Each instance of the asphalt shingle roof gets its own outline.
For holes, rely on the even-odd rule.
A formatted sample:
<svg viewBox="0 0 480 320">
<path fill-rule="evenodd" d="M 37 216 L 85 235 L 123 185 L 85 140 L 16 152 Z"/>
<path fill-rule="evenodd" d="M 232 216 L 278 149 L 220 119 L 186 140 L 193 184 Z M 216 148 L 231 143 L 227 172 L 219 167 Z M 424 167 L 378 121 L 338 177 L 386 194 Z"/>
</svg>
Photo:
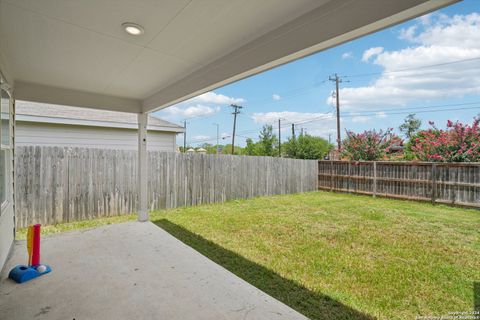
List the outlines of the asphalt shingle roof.
<svg viewBox="0 0 480 320">
<path fill-rule="evenodd" d="M 118 124 L 133 125 L 131 124 L 137 125 L 137 114 L 133 113 L 120 112 L 95 109 L 89 109 L 77 107 L 65 106 L 16 100 L 15 106 L 16 115 L 22 115 L 40 117 L 62 119 L 74 120 L 95 121 L 104 123 L 107 127 L 109 122 L 118 126 Z M 169 127 L 178 131 L 178 129 L 184 129 L 180 126 L 175 124 L 148 114 L 148 125 L 150 126 Z M 47 118 L 44 122 L 49 122 Z"/>
</svg>

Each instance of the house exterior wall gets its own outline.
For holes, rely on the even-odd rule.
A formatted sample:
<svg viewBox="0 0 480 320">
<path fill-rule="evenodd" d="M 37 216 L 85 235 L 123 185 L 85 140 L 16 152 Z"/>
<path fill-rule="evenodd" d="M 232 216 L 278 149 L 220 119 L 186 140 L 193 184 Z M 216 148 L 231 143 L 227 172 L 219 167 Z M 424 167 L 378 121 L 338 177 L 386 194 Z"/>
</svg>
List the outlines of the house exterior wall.
<svg viewBox="0 0 480 320">
<path fill-rule="evenodd" d="M 26 146 L 31 145 L 46 146 L 79 147 L 110 149 L 137 150 L 138 144 L 137 130 L 118 128 L 95 127 L 91 126 L 70 125 L 17 121 L 16 126 L 16 146 Z M 148 140 L 147 149 L 153 151 L 168 151 L 172 152 L 176 151 L 176 132 L 154 131 L 150 130 L 148 133 Z"/>
<path fill-rule="evenodd" d="M 1 121 L 0 125 L 1 129 L 0 154 L 0 171 L 2 169 L 0 183 L 0 194 L 4 194 L 0 199 L 0 269 L 1 271 L 10 251 L 14 238 L 15 231 L 13 187 L 13 183 L 14 179 L 13 175 L 14 143 L 14 105 L 8 89 L 6 89 L 3 77 L 0 71 L 1 102 L 0 115 Z"/>
</svg>

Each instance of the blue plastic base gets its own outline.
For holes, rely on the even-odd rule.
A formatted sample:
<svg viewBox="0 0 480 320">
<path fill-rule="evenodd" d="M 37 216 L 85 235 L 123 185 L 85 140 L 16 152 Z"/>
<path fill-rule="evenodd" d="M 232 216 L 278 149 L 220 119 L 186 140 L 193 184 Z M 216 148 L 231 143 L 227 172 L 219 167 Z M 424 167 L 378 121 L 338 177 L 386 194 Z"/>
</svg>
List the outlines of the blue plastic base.
<svg viewBox="0 0 480 320">
<path fill-rule="evenodd" d="M 43 265 L 47 268 L 46 269 L 43 273 L 38 272 L 37 269 L 38 266 L 33 266 L 31 267 L 23 265 L 18 265 L 12 269 L 9 274 L 9 278 L 17 282 L 18 283 L 23 283 L 35 278 L 51 272 L 51 268 L 47 265 Z"/>
</svg>

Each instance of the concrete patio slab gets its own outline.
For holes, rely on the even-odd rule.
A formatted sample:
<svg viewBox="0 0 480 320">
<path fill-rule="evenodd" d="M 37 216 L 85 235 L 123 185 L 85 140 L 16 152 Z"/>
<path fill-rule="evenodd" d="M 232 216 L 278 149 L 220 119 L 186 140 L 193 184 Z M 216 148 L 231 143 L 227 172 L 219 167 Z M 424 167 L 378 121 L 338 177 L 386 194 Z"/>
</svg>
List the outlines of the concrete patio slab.
<svg viewBox="0 0 480 320">
<path fill-rule="evenodd" d="M 65 233 L 43 238 L 42 244 L 42 262 L 50 265 L 54 269 L 51 273 L 23 284 L 17 284 L 7 278 L 8 270 L 17 264 L 24 264 L 27 259 L 25 241 L 17 241 L 14 246 L 14 252 L 1 275 L 0 286 L 0 319 L 157 319 L 210 319 L 306 319 L 304 316 L 264 293 L 200 254 L 152 223 L 128 222 L 86 230 Z"/>
</svg>

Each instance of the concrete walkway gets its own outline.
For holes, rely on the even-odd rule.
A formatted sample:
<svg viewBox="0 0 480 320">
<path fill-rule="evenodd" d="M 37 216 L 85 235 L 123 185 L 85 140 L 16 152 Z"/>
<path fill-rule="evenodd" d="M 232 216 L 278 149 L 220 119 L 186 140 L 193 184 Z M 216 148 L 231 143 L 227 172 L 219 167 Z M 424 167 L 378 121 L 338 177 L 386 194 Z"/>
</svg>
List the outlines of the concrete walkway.
<svg viewBox="0 0 480 320">
<path fill-rule="evenodd" d="M 0 319 L 77 319 L 144 319 L 191 320 L 250 319 L 307 319 L 300 314 L 247 283 L 184 244 L 160 228 L 151 223 L 128 222 L 82 231 L 75 231 L 47 237 L 42 240 L 42 262 L 50 265 L 54 271 L 49 274 L 20 285 L 6 278 L 10 269 L 17 264 L 24 264 L 27 259 L 25 241 L 18 241 L 14 246 L 14 253 L 7 263 L 0 280 Z"/>
</svg>

